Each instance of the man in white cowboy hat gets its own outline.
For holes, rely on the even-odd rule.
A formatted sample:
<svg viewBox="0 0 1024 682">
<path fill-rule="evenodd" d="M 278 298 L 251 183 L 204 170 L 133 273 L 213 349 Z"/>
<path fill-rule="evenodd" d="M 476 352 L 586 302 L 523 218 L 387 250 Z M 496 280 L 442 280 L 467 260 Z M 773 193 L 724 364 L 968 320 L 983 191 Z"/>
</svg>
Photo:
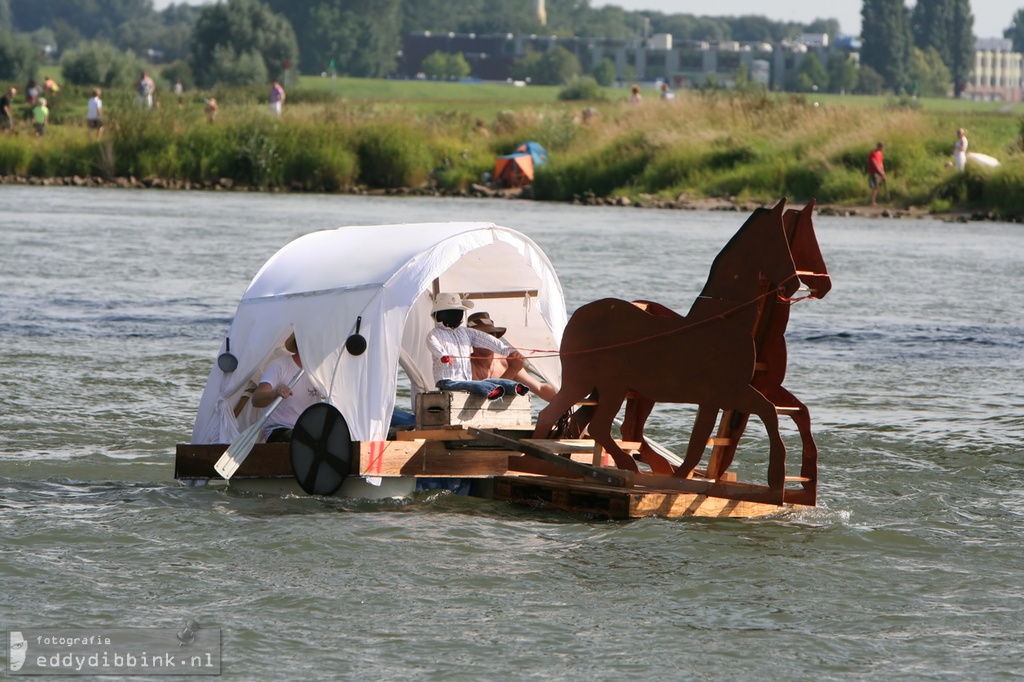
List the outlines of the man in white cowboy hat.
<svg viewBox="0 0 1024 682">
<path fill-rule="evenodd" d="M 303 365 L 298 350 L 294 332 L 286 340 L 284 345 L 290 355 L 280 357 L 270 362 L 265 369 L 257 387 L 252 395 L 251 404 L 258 408 L 265 408 L 279 396 L 283 399 L 268 419 L 263 428 L 267 442 L 290 442 L 294 425 L 305 410 L 312 405 L 322 401 L 323 397 L 311 380 L 309 373 L 305 373 L 291 389 L 288 384 Z"/>
<path fill-rule="evenodd" d="M 549 403 L 556 393 L 555 387 L 536 378 L 525 369 L 525 359 L 518 353 L 509 353 L 506 343 L 502 339 L 506 331 L 505 327 L 496 326 L 486 311 L 471 313 L 467 319 L 467 328 L 481 331 L 499 340 L 499 344 L 507 348 L 501 353 L 494 353 L 483 347 L 474 347 L 472 360 L 473 380 L 495 378 L 513 379 L 529 388 L 529 390 Z"/>
<path fill-rule="evenodd" d="M 474 347 L 480 347 L 495 353 L 504 354 L 508 352 L 495 338 L 481 331 L 462 326 L 464 313 L 473 305 L 471 301 L 463 301 L 458 294 L 441 292 L 435 296 L 431 314 L 437 326 L 428 333 L 426 342 L 433 358 L 433 373 L 436 387 L 442 390 L 463 391 L 485 396 L 490 400 L 497 400 L 507 393 L 525 395 L 530 389 L 515 380 L 500 378 L 473 381 L 471 359 Z M 514 351 L 510 356 L 519 357 L 518 353 Z"/>
</svg>

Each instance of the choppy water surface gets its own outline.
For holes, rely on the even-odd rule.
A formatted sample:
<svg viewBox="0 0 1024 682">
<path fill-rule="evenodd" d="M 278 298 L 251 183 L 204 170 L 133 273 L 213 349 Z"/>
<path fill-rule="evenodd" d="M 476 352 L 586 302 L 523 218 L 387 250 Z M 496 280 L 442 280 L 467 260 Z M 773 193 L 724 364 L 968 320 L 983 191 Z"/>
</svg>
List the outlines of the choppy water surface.
<svg viewBox="0 0 1024 682">
<path fill-rule="evenodd" d="M 223 676 L 232 679 L 616 679 L 1009 679 L 1019 676 L 1024 653 L 1021 554 L 1023 507 L 1024 229 L 1017 225 L 818 217 L 814 225 L 836 286 L 825 300 L 799 303 L 790 319 L 788 387 L 810 405 L 821 452 L 820 507 L 812 512 L 758 521 L 676 520 L 608 522 L 442 495 L 401 503 L 258 497 L 215 488 L 183 489 L 173 481 L 173 444 L 187 440 L 205 378 L 243 289 L 264 261 L 283 244 L 308 231 L 350 224 L 482 219 L 522 230 L 542 245 L 560 274 L 570 309 L 605 295 L 653 299 L 684 311 L 701 287 L 712 259 L 746 217 L 741 214 L 558 206 L 505 202 L 0 187 L 0 621 L 4 627 L 175 627 L 188 618 L 223 629 Z M 661 407 L 651 420 L 651 435 L 670 446 L 685 444 L 692 409 Z M 743 478 L 764 477 L 755 423 L 738 465 Z"/>
</svg>

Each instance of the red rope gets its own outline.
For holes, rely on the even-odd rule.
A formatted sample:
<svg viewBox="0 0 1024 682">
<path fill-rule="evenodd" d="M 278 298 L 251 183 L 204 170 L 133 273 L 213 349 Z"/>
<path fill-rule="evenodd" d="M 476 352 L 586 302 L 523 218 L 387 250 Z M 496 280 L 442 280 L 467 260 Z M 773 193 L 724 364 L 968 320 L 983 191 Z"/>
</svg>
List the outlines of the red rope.
<svg viewBox="0 0 1024 682">
<path fill-rule="evenodd" d="M 777 295 L 777 300 L 791 304 L 805 299 L 812 296 L 793 298 L 785 297 L 778 293 L 786 282 L 799 276 L 795 274 L 788 277 L 773 290 L 769 290 L 724 312 L 715 315 L 666 332 L 606 346 L 587 349 L 570 353 L 562 353 L 557 350 L 529 349 L 516 349 L 523 353 L 531 353 L 530 357 L 558 357 L 562 355 L 576 355 L 609 350 L 634 345 L 655 339 L 692 330 L 698 327 L 727 317 L 774 294 Z"/>
<path fill-rule="evenodd" d="M 669 331 L 616 344 L 588 349 L 571 353 L 562 353 L 558 350 L 520 348 L 516 348 L 525 358 L 528 353 L 530 358 L 543 358 L 558 357 L 562 355 L 576 355 L 609 350 L 634 345 L 659 338 L 688 331 L 701 326 L 727 317 L 774 294 L 777 296 L 777 300 L 791 305 L 810 298 L 814 298 L 813 294 L 799 297 L 786 297 L 778 293 L 786 282 L 799 276 L 795 274 L 788 277 L 773 290 L 769 290 L 724 312 L 715 315 Z M 465 357 L 471 359 L 484 359 L 488 356 L 449 356 L 453 357 Z"/>
</svg>

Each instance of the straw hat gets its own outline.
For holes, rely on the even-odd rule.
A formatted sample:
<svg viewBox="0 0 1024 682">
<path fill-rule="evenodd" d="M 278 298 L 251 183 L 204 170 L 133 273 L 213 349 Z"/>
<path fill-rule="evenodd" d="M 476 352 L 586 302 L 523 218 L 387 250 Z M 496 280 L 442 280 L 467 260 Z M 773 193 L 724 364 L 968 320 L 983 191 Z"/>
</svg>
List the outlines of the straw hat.
<svg viewBox="0 0 1024 682">
<path fill-rule="evenodd" d="M 469 316 L 467 322 L 467 327 L 479 330 L 485 333 L 493 335 L 499 338 L 505 334 L 507 328 L 503 327 L 495 326 L 487 312 L 478 312 Z"/>
<path fill-rule="evenodd" d="M 435 295 L 431 314 L 444 310 L 467 310 L 473 307 L 473 302 L 469 300 L 463 300 L 458 294 L 442 292 Z"/>
</svg>

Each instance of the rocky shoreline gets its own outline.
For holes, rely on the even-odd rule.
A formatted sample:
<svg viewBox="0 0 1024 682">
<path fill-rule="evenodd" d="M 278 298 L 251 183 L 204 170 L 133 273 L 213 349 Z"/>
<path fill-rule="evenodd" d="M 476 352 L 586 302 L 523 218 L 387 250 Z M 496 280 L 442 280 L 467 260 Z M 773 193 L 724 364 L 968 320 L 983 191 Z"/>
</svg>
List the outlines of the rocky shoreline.
<svg viewBox="0 0 1024 682">
<path fill-rule="evenodd" d="M 298 182 L 287 188 L 264 189 L 239 183 L 230 178 L 221 178 L 216 181 L 196 182 L 155 178 L 116 177 L 109 180 L 96 176 L 45 177 L 15 175 L 0 177 L 0 184 L 59 187 L 128 188 L 162 189 L 188 191 L 235 191 L 303 193 L 309 191 Z M 722 211 L 749 213 L 763 204 L 731 198 L 692 198 L 682 193 L 674 199 L 666 199 L 652 195 L 641 194 L 635 199 L 624 197 L 601 197 L 590 195 L 575 199 L 572 203 L 578 205 L 611 206 L 659 209 Z M 1011 222 L 1024 222 L 1024 216 L 1003 216 L 991 211 L 953 211 L 936 215 L 921 207 L 873 206 L 853 206 L 818 204 L 816 210 L 819 215 L 827 216 L 908 219 L 931 217 L 953 222 L 988 221 Z M 337 193 L 355 195 L 495 198 L 531 200 L 533 197 L 529 187 L 518 189 L 496 189 L 474 183 L 468 190 L 448 191 L 433 187 L 374 189 L 355 187 Z"/>
</svg>

